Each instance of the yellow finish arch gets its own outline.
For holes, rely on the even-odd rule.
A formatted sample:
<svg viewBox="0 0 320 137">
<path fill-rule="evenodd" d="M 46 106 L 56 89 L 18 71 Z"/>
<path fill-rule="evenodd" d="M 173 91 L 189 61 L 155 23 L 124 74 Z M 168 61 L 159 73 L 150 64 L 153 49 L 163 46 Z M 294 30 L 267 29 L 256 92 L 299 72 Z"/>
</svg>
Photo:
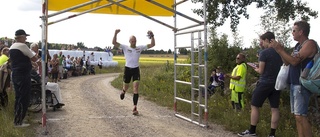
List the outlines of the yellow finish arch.
<svg viewBox="0 0 320 137">
<path fill-rule="evenodd" d="M 175 14 L 171 12 L 151 3 L 146 0 L 126 0 L 122 2 L 119 3 L 121 4 L 149 16 L 172 16 Z M 48 0 L 48 10 L 54 11 L 58 11 L 66 9 L 75 6 L 88 2 L 92 1 L 93 0 Z M 132 15 L 137 15 L 137 14 L 133 12 L 113 4 L 113 5 L 100 9 L 96 10 L 90 13 L 109 14 Z M 102 6 L 107 4 L 111 4 L 113 3 L 106 1 L 108 0 L 102 0 L 86 6 L 84 6 L 73 10 L 70 12 L 83 12 L 99 6 Z M 152 0 L 159 3 L 173 10 L 172 5 L 174 4 L 174 0 Z M 113 1 L 117 2 L 117 0 Z"/>
</svg>

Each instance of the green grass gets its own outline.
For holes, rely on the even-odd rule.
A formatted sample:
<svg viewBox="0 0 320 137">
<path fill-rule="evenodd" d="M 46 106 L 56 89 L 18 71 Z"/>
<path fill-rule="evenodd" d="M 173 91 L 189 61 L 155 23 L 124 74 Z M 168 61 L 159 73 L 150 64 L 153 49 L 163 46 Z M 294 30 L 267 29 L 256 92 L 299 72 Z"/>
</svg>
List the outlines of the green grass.
<svg viewBox="0 0 320 137">
<path fill-rule="evenodd" d="M 140 65 L 154 65 L 168 63 L 172 63 L 174 62 L 174 58 L 173 55 L 156 55 L 158 54 L 152 55 L 146 55 L 142 54 L 139 61 L 140 63 Z M 113 59 L 115 61 L 117 61 L 120 66 L 124 66 L 125 62 L 125 59 L 123 55 L 119 56 L 114 56 Z M 179 55 L 177 59 L 178 62 L 184 61 L 186 60 L 188 56 L 184 55 Z"/>
<path fill-rule="evenodd" d="M 169 63 L 170 64 L 174 62 L 174 58 L 173 55 L 161 55 L 163 54 L 158 55 L 156 54 L 152 55 L 148 55 L 142 54 L 139 61 L 140 67 L 140 68 L 149 67 L 156 67 L 163 66 Z M 122 73 L 124 69 L 125 63 L 125 58 L 123 55 L 113 56 L 113 61 L 117 61 L 119 66 L 106 68 L 101 70 L 101 73 L 108 73 L 113 72 Z M 185 61 L 188 57 L 187 55 L 179 55 L 178 59 L 177 57 L 177 62 L 181 62 Z M 99 71 L 97 68 L 95 70 Z"/>
<path fill-rule="evenodd" d="M 14 116 L 14 95 L 13 91 L 8 91 L 9 102 L 7 107 L 3 108 L 0 108 L 3 110 L 0 110 L 0 136 L 3 137 L 27 137 L 34 136 L 34 133 L 36 132 L 30 132 L 30 130 L 34 130 L 34 128 L 35 124 L 31 124 L 34 125 L 27 128 L 14 128 L 13 122 Z M 28 116 L 24 119 L 28 121 L 28 123 L 32 123 L 31 120 L 33 116 L 33 114 L 31 113 L 27 113 Z"/>
<path fill-rule="evenodd" d="M 139 94 L 143 96 L 149 100 L 153 101 L 162 106 L 164 106 L 170 109 L 173 109 L 174 90 L 173 63 L 166 64 L 166 63 L 147 64 L 143 60 L 140 63 L 141 78 L 139 90 Z M 225 129 L 235 133 L 242 131 L 250 127 L 250 107 L 251 93 L 254 87 L 252 86 L 248 86 L 247 92 L 245 94 L 246 105 L 243 111 L 239 112 L 235 112 L 232 108 L 230 101 L 230 95 L 224 95 L 220 94 L 222 91 L 217 90 L 217 93 L 210 98 L 208 102 L 209 115 L 208 116 L 209 121 L 222 125 Z M 286 137 L 293 137 L 297 136 L 295 121 L 294 116 L 290 112 L 289 92 L 284 90 L 281 94 L 280 113 L 281 117 L 280 119 L 278 128 L 276 132 L 277 136 Z M 266 102 L 260 110 L 260 120 L 257 127 L 257 134 L 260 136 L 267 136 L 270 131 L 270 125 L 271 113 L 269 103 L 268 101 L 264 101 Z M 179 96 L 187 99 L 191 99 L 190 92 L 190 86 L 184 86 L 178 84 L 177 92 Z M 179 113 L 183 113 L 183 115 L 190 116 L 191 105 L 187 103 L 178 102 L 177 108 Z M 313 126 L 313 130 L 314 136 L 319 136 L 319 124 L 312 119 L 318 119 L 315 117 L 310 117 Z M 122 73 L 120 76 L 112 82 L 113 86 L 119 89 L 122 89 Z M 132 86 L 130 84 L 129 93 L 132 93 Z M 189 70 L 185 72 L 190 73 Z"/>
</svg>

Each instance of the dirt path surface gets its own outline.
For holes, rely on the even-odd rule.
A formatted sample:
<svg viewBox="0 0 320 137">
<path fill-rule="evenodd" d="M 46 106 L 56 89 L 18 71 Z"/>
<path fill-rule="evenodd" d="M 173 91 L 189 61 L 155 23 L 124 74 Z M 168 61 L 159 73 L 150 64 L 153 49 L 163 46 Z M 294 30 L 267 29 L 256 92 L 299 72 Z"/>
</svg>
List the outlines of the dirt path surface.
<svg viewBox="0 0 320 137">
<path fill-rule="evenodd" d="M 133 116 L 132 113 L 133 106 L 132 99 L 132 90 L 128 92 L 124 100 L 120 100 L 119 95 L 120 91 L 111 86 L 110 82 L 118 76 L 118 74 L 105 74 L 101 75 L 96 75 L 76 77 L 63 80 L 59 83 L 62 93 L 63 101 L 66 105 L 62 108 L 54 112 L 52 108 L 48 108 L 47 113 L 48 122 L 47 123 L 47 131 L 50 133 L 45 137 L 197 137 L 209 137 L 231 137 L 236 135 L 234 134 L 223 130 L 221 126 L 210 124 L 210 128 L 203 128 L 174 116 L 174 111 L 158 106 L 154 103 L 146 100 L 140 96 L 138 106 L 139 116 Z M 45 128 L 39 126 L 37 136 L 40 137 Z M 38 115 L 39 119 L 42 118 L 40 112 Z"/>
</svg>

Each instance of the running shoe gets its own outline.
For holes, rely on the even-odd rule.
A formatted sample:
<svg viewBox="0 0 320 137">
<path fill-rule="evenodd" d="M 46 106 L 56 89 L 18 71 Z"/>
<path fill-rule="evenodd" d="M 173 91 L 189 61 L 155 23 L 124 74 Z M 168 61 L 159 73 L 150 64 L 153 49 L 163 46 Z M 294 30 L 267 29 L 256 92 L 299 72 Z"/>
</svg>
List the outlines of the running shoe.
<svg viewBox="0 0 320 137">
<path fill-rule="evenodd" d="M 13 126 L 19 128 L 22 127 L 26 127 L 30 126 L 30 124 L 24 123 L 20 124 L 16 124 Z"/>
<path fill-rule="evenodd" d="M 138 115 L 139 114 L 136 107 L 134 107 L 133 111 L 133 115 Z"/>
<path fill-rule="evenodd" d="M 123 91 L 120 95 L 120 99 L 123 100 L 125 96 L 125 91 L 123 89 Z"/>
<path fill-rule="evenodd" d="M 248 137 L 253 137 L 258 136 L 254 133 L 250 133 L 250 131 L 248 130 L 243 131 L 245 132 L 238 133 L 238 137 L 239 136 L 243 137 L 241 136 Z"/>
</svg>

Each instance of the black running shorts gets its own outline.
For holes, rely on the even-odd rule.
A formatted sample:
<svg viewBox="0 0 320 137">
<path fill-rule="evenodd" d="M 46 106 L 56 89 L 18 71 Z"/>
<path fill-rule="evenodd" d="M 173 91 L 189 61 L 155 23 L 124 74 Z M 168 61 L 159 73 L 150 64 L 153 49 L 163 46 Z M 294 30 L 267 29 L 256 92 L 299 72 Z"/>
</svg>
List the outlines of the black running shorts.
<svg viewBox="0 0 320 137">
<path fill-rule="evenodd" d="M 131 79 L 132 79 L 133 82 L 138 81 L 140 81 L 140 71 L 139 67 L 133 68 L 125 67 L 124 75 L 123 78 L 123 82 L 126 83 L 130 83 Z"/>
</svg>

